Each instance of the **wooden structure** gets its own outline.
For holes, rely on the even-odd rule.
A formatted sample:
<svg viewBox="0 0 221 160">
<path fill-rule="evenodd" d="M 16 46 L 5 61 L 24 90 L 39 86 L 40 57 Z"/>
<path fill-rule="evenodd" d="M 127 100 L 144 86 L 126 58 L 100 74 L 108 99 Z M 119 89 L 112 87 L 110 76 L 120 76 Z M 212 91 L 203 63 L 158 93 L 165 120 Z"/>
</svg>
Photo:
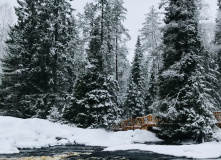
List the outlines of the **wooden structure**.
<svg viewBox="0 0 221 160">
<path fill-rule="evenodd" d="M 218 112 L 213 112 L 215 118 L 217 122 L 216 121 L 216 125 L 220 128 L 221 128 L 221 111 L 216 111 Z"/>
<path fill-rule="evenodd" d="M 158 120 L 154 115 L 150 114 L 149 115 L 142 117 L 137 117 L 134 119 L 130 118 L 132 119 L 124 120 L 122 121 L 117 124 L 114 125 L 112 129 L 115 131 L 124 131 L 138 129 L 143 129 L 147 130 L 157 126 Z"/>
<path fill-rule="evenodd" d="M 149 115 L 142 117 L 137 117 L 134 119 L 123 120 L 117 124 L 114 124 L 113 129 L 112 127 L 113 131 L 124 131 L 138 129 L 143 129 L 148 130 L 152 128 L 153 127 L 157 127 L 158 119 L 153 114 L 149 114 Z M 220 129 L 221 127 L 221 111 L 217 111 L 219 112 L 213 112 L 213 114 L 216 120 L 216 124 Z"/>
</svg>

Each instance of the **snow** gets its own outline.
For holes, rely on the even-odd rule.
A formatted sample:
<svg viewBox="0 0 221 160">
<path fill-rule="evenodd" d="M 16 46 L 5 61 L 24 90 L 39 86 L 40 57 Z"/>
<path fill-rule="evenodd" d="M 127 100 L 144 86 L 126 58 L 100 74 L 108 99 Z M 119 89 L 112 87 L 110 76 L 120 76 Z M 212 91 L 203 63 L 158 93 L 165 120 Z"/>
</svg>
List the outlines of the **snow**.
<svg viewBox="0 0 221 160">
<path fill-rule="evenodd" d="M 221 155 L 221 143 L 215 142 L 209 142 L 200 144 L 184 145 L 150 145 L 140 144 L 124 145 L 114 146 L 106 148 L 104 151 L 108 151 L 125 150 L 138 150 L 149 151 L 161 154 L 169 155 L 178 157 L 197 158 L 201 158 L 199 159 L 206 158 L 219 158 Z"/>
<path fill-rule="evenodd" d="M 108 147 L 110 146 L 132 144 L 136 142 L 142 143 L 152 141 L 162 141 L 156 137 L 153 133 L 142 130 L 129 131 L 125 132 L 108 132 L 103 129 L 83 129 L 75 127 L 71 127 L 67 125 L 62 125 L 58 123 L 54 123 L 49 121 L 35 118 L 31 119 L 22 119 L 10 117 L 0 116 L 0 154 L 20 153 L 17 148 L 37 148 L 57 145 L 72 144 L 82 144 L 94 146 L 101 146 Z"/>
<path fill-rule="evenodd" d="M 108 147 L 103 151 L 130 150 L 138 150 L 149 151 L 161 154 L 170 155 L 179 157 L 196 158 L 217 158 L 221 157 L 221 142 L 208 142 L 200 144 L 180 145 L 155 145 L 141 144 L 147 142 L 152 142 L 163 141 L 156 137 L 153 133 L 143 130 L 128 131 L 114 132 L 108 132 L 103 129 L 83 129 L 79 128 L 52 122 L 45 120 L 35 118 L 31 119 L 22 119 L 10 117 L 0 116 L 0 154 L 4 154 L 19 153 L 18 148 L 37 148 L 56 145 L 73 144 L 83 144 L 93 146 L 101 146 Z M 219 130 L 215 135 L 217 139 L 221 140 L 221 130 Z"/>
</svg>

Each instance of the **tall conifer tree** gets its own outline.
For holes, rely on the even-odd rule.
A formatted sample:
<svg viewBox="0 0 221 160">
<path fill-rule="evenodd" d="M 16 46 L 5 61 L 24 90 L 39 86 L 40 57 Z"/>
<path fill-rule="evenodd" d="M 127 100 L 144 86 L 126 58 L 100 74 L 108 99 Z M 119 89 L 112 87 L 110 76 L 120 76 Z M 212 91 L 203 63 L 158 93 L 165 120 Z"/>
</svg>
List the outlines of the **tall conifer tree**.
<svg viewBox="0 0 221 160">
<path fill-rule="evenodd" d="M 118 80 L 123 81 L 127 81 L 127 76 L 122 77 L 122 69 L 125 65 L 125 62 L 127 66 L 129 62 L 125 59 L 126 57 L 125 53 L 127 53 L 127 49 L 125 46 L 125 39 L 129 38 L 127 31 L 121 22 L 125 19 L 126 10 L 123 6 L 123 0 L 99 0 L 94 3 L 89 3 L 85 6 L 85 10 L 84 14 L 79 14 L 80 24 L 84 38 L 85 44 L 90 43 L 91 38 L 91 32 L 95 24 L 95 20 L 99 22 L 100 28 L 101 49 L 100 51 L 103 58 L 103 73 L 105 76 L 106 81 L 108 90 L 111 95 L 113 103 L 118 104 L 122 104 L 123 98 L 121 98 L 121 93 L 124 95 L 126 93 L 122 93 L 126 90 L 124 85 L 118 86 Z M 128 71 L 128 68 L 124 68 L 124 70 Z M 118 108 L 118 111 L 123 110 Z"/>
<path fill-rule="evenodd" d="M 159 71 L 161 60 L 161 55 L 162 51 L 160 50 L 163 48 L 159 47 L 162 45 L 162 24 L 160 16 L 160 12 L 155 9 L 153 5 L 151 8 L 150 6 L 150 11 L 146 14 L 145 21 L 141 30 L 141 36 L 142 48 L 144 51 L 148 51 L 148 54 L 144 64 L 144 69 L 145 75 L 144 73 L 146 87 L 145 88 L 145 105 L 150 114 L 151 113 L 156 110 L 153 108 L 151 108 L 153 103 L 156 101 L 157 95 L 157 79 Z"/>
<path fill-rule="evenodd" d="M 13 115 L 25 118 L 35 116 L 35 117 L 46 118 L 50 110 L 60 102 L 64 103 L 67 92 L 71 92 L 70 89 L 74 81 L 69 81 L 71 75 L 70 71 L 73 67 L 71 59 L 73 53 L 66 51 L 70 48 L 69 43 L 74 36 L 72 18 L 72 10 L 70 5 L 68 2 L 60 0 L 45 0 L 47 1 L 38 0 L 34 1 L 30 0 L 23 0 L 25 1 L 18 0 L 19 5 L 16 9 L 16 14 L 18 17 L 18 22 L 15 26 L 11 28 L 10 37 L 7 42 L 8 46 L 7 54 L 3 59 L 3 80 L 1 92 L 1 97 L 2 107 L 7 112 L 6 115 L 12 115 L 11 110 L 14 111 Z"/>
<path fill-rule="evenodd" d="M 18 18 L 18 22 L 15 26 L 11 28 L 9 35 L 10 39 L 6 42 L 8 46 L 7 54 L 5 56 L 2 61 L 3 63 L 3 73 L 1 91 L 1 105 L 2 109 L 7 113 L 4 114 L 13 116 L 24 117 L 30 117 L 34 114 L 27 102 L 25 100 L 27 95 L 30 95 L 38 90 L 35 83 L 31 83 L 30 80 L 34 75 L 35 73 L 31 71 L 32 67 L 31 61 L 34 59 L 33 55 L 37 50 L 36 42 L 39 41 L 40 38 L 35 28 L 37 24 L 37 12 L 36 14 L 37 6 L 37 2 L 31 1 L 30 0 L 22 1 L 18 0 L 19 7 L 16 8 L 16 14 Z"/>
<path fill-rule="evenodd" d="M 221 1 L 219 0 L 218 1 L 218 12 L 216 20 L 215 36 L 214 38 L 215 50 L 215 57 L 217 58 L 214 58 L 215 62 L 216 66 L 217 64 L 217 68 L 218 76 L 217 74 L 218 79 L 218 83 L 219 85 L 217 86 L 219 94 L 221 94 L 221 89 L 220 85 L 221 81 Z M 221 104 L 221 99 L 220 102 Z"/>
<path fill-rule="evenodd" d="M 144 81 L 142 64 L 143 58 L 143 53 L 141 49 L 141 47 L 140 38 L 138 37 L 136 45 L 135 54 L 133 62 L 129 79 L 127 94 L 127 98 L 125 104 L 125 108 L 126 116 L 129 117 L 133 114 L 139 115 L 143 115 L 145 114 L 144 105 Z"/>
<path fill-rule="evenodd" d="M 166 16 L 165 20 L 166 26 L 164 32 L 163 42 L 165 46 L 163 56 L 163 67 L 160 73 L 159 80 L 159 111 L 160 125 L 162 130 L 161 135 L 162 137 L 176 140 L 190 139 L 200 141 L 204 138 L 209 138 L 212 134 L 212 129 L 214 125 L 212 119 L 212 112 L 215 108 L 210 95 L 204 92 L 210 88 L 202 88 L 207 84 L 206 71 L 203 65 L 206 53 L 202 45 L 198 30 L 198 15 L 197 4 L 195 0 L 184 1 L 180 0 L 170 0 L 169 5 L 166 9 Z"/>
<path fill-rule="evenodd" d="M 95 21 L 94 27 L 91 34 L 92 38 L 89 44 L 89 49 L 87 50 L 88 60 L 88 64 L 86 67 L 86 71 L 79 76 L 77 81 L 74 87 L 74 93 L 73 106 L 66 108 L 64 115 L 65 118 L 71 122 L 75 123 L 80 127 L 93 127 L 91 128 L 103 127 L 108 128 L 116 118 L 115 110 L 117 105 L 112 101 L 112 97 L 109 92 L 107 84 L 105 75 L 103 71 L 104 69 L 104 63 L 103 56 L 101 51 L 101 47 L 102 43 L 100 35 L 101 34 L 99 21 Z"/>
</svg>

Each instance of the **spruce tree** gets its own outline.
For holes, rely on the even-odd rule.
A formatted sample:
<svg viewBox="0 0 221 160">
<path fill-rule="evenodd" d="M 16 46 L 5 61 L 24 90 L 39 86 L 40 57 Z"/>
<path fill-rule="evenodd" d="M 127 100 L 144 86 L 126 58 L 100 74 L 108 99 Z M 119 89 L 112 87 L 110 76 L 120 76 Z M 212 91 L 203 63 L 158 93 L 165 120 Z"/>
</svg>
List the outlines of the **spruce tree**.
<svg viewBox="0 0 221 160">
<path fill-rule="evenodd" d="M 74 59 L 74 55 L 76 51 L 70 49 L 71 47 L 76 48 L 76 44 L 72 43 L 77 37 L 77 32 L 76 34 L 75 26 L 72 14 L 73 10 L 70 3 L 64 0 L 49 0 L 41 2 L 45 5 L 41 5 L 40 10 L 41 21 L 41 25 L 44 26 L 42 29 L 44 35 L 41 40 L 44 45 L 46 49 L 48 45 L 48 50 L 44 50 L 44 54 L 49 56 L 49 60 L 45 67 L 49 69 L 49 81 L 48 81 L 50 89 L 46 93 L 46 104 L 49 109 L 53 109 L 56 106 L 61 113 L 63 107 L 67 105 L 72 105 L 69 103 L 71 98 L 74 80 L 73 77 L 74 77 L 73 68 L 75 67 L 73 63 Z"/>
<path fill-rule="evenodd" d="M 118 86 L 119 79 L 121 81 L 125 81 L 128 79 L 122 79 L 122 73 L 121 69 L 124 64 L 126 60 L 126 55 L 122 55 L 128 52 L 125 46 L 125 37 L 129 38 L 127 31 L 121 22 L 125 19 L 126 10 L 123 6 L 123 0 L 99 0 L 94 3 L 88 3 L 85 7 L 84 14 L 79 15 L 81 30 L 83 34 L 84 38 L 86 44 L 90 43 L 92 29 L 94 28 L 95 20 L 97 20 L 100 26 L 101 52 L 103 59 L 104 64 L 103 65 L 103 73 L 105 76 L 106 81 L 108 90 L 111 95 L 113 103 L 118 104 L 122 107 L 123 99 L 121 93 L 124 95 L 125 85 Z M 117 112 L 121 112 L 123 110 L 119 108 L 116 108 Z M 122 113 L 117 114 L 121 115 Z M 128 72 L 128 67 L 127 70 Z"/>
<path fill-rule="evenodd" d="M 91 34 L 92 38 L 89 44 L 89 49 L 87 50 L 88 60 L 88 64 L 85 69 L 87 70 L 81 74 L 78 78 L 76 83 L 74 87 L 74 93 L 73 106 L 65 109 L 64 117 L 68 120 L 76 124 L 80 127 L 93 127 L 91 128 L 103 127 L 108 128 L 114 119 L 115 119 L 114 110 L 116 106 L 112 101 L 112 97 L 109 92 L 105 75 L 103 72 L 104 67 L 103 56 L 101 50 L 100 25 L 96 22 L 93 29 Z"/>
<path fill-rule="evenodd" d="M 2 61 L 3 65 L 3 73 L 1 91 L 1 107 L 4 111 L 6 115 L 9 115 L 26 118 L 34 115 L 34 113 L 26 100 L 27 96 L 37 91 L 38 89 L 34 84 L 30 82 L 30 79 L 34 77 L 34 73 L 32 69 L 31 62 L 34 58 L 33 54 L 37 51 L 37 47 L 36 43 L 40 38 L 35 28 L 37 24 L 37 17 L 36 13 L 37 3 L 29 0 L 23 1 L 18 1 L 19 7 L 16 8 L 16 14 L 18 18 L 18 22 L 15 26 L 11 28 L 9 35 L 10 38 L 6 42 L 8 46 L 7 54 L 4 57 Z"/>
<path fill-rule="evenodd" d="M 9 111 L 9 109 L 17 113 L 15 116 L 24 117 L 22 118 L 35 117 L 46 118 L 48 115 L 50 110 L 55 110 L 54 107 L 60 106 L 59 110 L 61 111 L 65 103 L 68 102 L 68 95 L 70 95 L 73 82 L 71 77 L 73 68 L 70 49 L 70 40 L 75 38 L 73 30 L 72 15 L 72 10 L 70 5 L 68 2 L 59 0 L 48 0 L 44 1 L 40 0 L 33 1 L 29 0 L 22 1 L 18 0 L 19 5 L 16 9 L 16 14 L 18 17 L 18 22 L 15 26 L 11 28 L 10 37 L 7 42 L 8 46 L 7 54 L 3 59 L 3 82 L 0 96 L 1 96 L 2 107 L 5 111 L 7 115 L 12 115 Z M 12 80 L 13 82 L 7 83 Z M 18 60 L 14 60 L 15 57 Z"/>
<path fill-rule="evenodd" d="M 187 139 L 200 141 L 204 138 L 210 138 L 212 134 L 214 125 L 212 118 L 212 112 L 215 108 L 210 94 L 205 93 L 205 91 L 211 88 L 204 88 L 208 81 L 206 78 L 206 69 L 203 65 L 205 58 L 205 50 L 201 42 L 198 29 L 198 13 L 196 1 L 192 0 L 188 1 L 176 0 L 170 0 L 169 6 L 166 9 L 166 16 L 165 20 L 166 26 L 164 30 L 163 42 L 164 46 L 163 61 L 163 67 L 160 72 L 159 81 L 159 115 L 161 131 L 160 135 L 164 138 L 175 140 L 182 140 Z"/>
<path fill-rule="evenodd" d="M 133 114 L 139 115 L 143 115 L 145 114 L 144 105 L 144 81 L 142 64 L 143 58 L 143 51 L 142 53 L 141 47 L 140 38 L 138 37 L 136 45 L 135 54 L 133 62 L 129 79 L 127 94 L 127 96 L 125 104 L 125 112 L 127 117 L 129 117 Z"/>
<path fill-rule="evenodd" d="M 217 90 L 220 96 L 221 92 L 221 88 L 219 84 L 221 83 L 221 1 L 219 0 L 218 1 L 218 12 L 216 20 L 215 34 L 214 41 L 214 46 L 215 44 L 214 49 L 215 47 L 214 51 L 215 55 L 213 58 L 213 63 L 215 60 L 215 64 L 214 62 L 217 72 L 217 77 L 218 81 Z M 219 103 L 221 103 L 221 98 L 220 101 Z M 220 110 L 220 107 L 219 108 Z"/>
</svg>

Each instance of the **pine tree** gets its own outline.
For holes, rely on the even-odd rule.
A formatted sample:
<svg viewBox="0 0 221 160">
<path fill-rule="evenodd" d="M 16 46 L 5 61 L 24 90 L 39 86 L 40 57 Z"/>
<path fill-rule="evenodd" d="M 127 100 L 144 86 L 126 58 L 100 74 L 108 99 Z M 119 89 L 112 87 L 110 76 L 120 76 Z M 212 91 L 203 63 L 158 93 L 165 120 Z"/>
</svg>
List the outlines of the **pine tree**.
<svg viewBox="0 0 221 160">
<path fill-rule="evenodd" d="M 158 12 L 153 5 L 150 9 L 149 13 L 146 14 L 145 22 L 143 24 L 143 28 L 140 30 L 141 34 L 142 48 L 143 50 L 148 52 L 148 54 L 146 60 L 144 64 L 144 69 L 145 75 L 144 73 L 145 79 L 145 107 L 148 112 L 151 113 L 155 110 L 152 105 L 156 100 L 157 94 L 157 78 L 158 76 L 161 59 L 161 52 L 162 39 L 161 41 L 162 35 L 162 24 L 160 16 L 160 12 Z"/>
<path fill-rule="evenodd" d="M 88 60 L 88 64 L 86 67 L 86 71 L 79 76 L 77 81 L 74 87 L 74 93 L 73 106 L 66 109 L 64 116 L 68 121 L 76 123 L 80 127 L 93 127 L 91 128 L 103 127 L 108 128 L 114 119 L 114 110 L 116 106 L 112 101 L 112 97 L 109 93 L 107 83 L 103 69 L 104 62 L 101 50 L 100 26 L 98 22 L 95 24 L 91 34 L 93 38 L 91 40 L 89 45 L 89 49 L 87 50 Z"/>
<path fill-rule="evenodd" d="M 114 47 L 115 49 L 115 75 L 117 82 L 119 79 L 119 63 L 120 49 L 123 49 L 120 44 L 123 43 L 123 44 L 125 43 L 124 41 L 130 39 L 130 37 L 128 33 L 126 28 L 124 26 L 122 22 L 126 19 L 126 14 L 127 10 L 123 5 L 123 0 L 115 0 L 113 1 L 111 6 L 112 10 L 112 25 L 108 27 L 111 29 L 114 37 L 113 38 L 115 41 L 113 46 L 116 46 Z M 124 40 L 123 39 L 124 36 Z"/>
<path fill-rule="evenodd" d="M 144 80 L 142 67 L 143 53 L 141 49 L 140 37 L 139 39 L 139 36 L 136 45 L 135 54 L 133 62 L 129 79 L 127 94 L 127 98 L 125 104 L 125 108 L 126 116 L 129 117 L 133 114 L 139 115 L 143 115 L 145 114 L 144 105 Z"/>
<path fill-rule="evenodd" d="M 119 75 L 121 72 L 121 68 L 126 60 L 126 56 L 121 54 L 126 54 L 127 50 L 125 46 L 125 37 L 129 37 L 127 31 L 121 22 L 125 19 L 126 10 L 123 6 L 123 0 L 99 0 L 95 3 L 88 3 L 85 7 L 84 14 L 79 14 L 80 24 L 81 28 L 81 32 L 83 33 L 84 38 L 86 44 L 90 43 L 91 38 L 91 32 L 95 25 L 95 20 L 99 21 L 100 26 L 101 52 L 103 59 L 104 64 L 103 65 L 103 73 L 105 76 L 106 81 L 108 90 L 111 95 L 113 103 L 118 104 L 122 104 L 122 101 L 120 93 L 125 89 L 123 85 L 121 86 L 118 85 L 119 80 L 122 81 L 122 79 L 119 79 Z M 116 107 L 117 112 L 123 110 Z M 117 114 L 120 115 L 121 113 Z"/>
<path fill-rule="evenodd" d="M 125 85 L 121 85 L 119 84 L 123 81 L 127 81 L 127 76 L 125 80 L 123 80 L 121 76 L 122 70 L 122 64 L 123 66 L 127 62 L 125 53 L 127 53 L 127 48 L 125 47 L 125 43 L 130 37 L 127 31 L 122 22 L 126 19 L 126 14 L 127 10 L 126 9 L 123 5 L 124 4 L 123 0 L 111 0 L 107 1 L 106 6 L 104 12 L 104 36 L 103 47 L 105 52 L 103 53 L 105 56 L 105 71 L 108 79 L 112 79 L 112 81 L 109 81 L 110 86 L 108 88 L 112 89 L 111 90 L 110 92 L 116 96 L 113 97 L 117 97 L 113 101 L 118 104 L 117 114 L 119 115 L 123 115 L 123 107 L 122 109 L 123 103 L 123 95 L 125 95 L 125 91 L 123 94 L 123 90 L 126 90 Z M 128 72 L 128 67 L 127 70 Z"/>
<path fill-rule="evenodd" d="M 146 14 L 145 22 L 143 23 L 143 27 L 140 32 L 141 32 L 141 40 L 143 43 L 142 48 L 144 49 L 142 50 L 146 50 L 150 53 L 152 53 L 161 43 L 162 34 L 161 31 L 162 26 L 160 17 L 160 13 L 156 11 L 156 10 L 153 5 L 151 8 L 150 6 L 150 12 Z"/>
<path fill-rule="evenodd" d="M 124 107 L 124 103 L 126 99 L 127 93 L 127 85 L 130 73 L 130 63 L 127 59 L 126 56 L 128 53 L 126 46 L 121 46 L 123 47 L 119 48 L 118 65 L 118 82 L 119 86 L 118 97 L 118 104 L 120 109 L 122 110 L 120 114 L 121 114 L 121 119 L 124 115 L 123 111 Z"/>
<path fill-rule="evenodd" d="M 206 52 L 202 45 L 198 30 L 198 12 L 196 3 L 194 0 L 186 1 L 177 0 L 179 1 L 170 0 L 169 6 L 166 9 L 166 18 L 165 20 L 166 26 L 164 31 L 163 42 L 165 46 L 163 56 L 163 67 L 160 72 L 159 81 L 159 111 L 160 125 L 162 130 L 161 135 L 164 138 L 168 138 L 174 140 L 192 139 L 193 140 L 200 141 L 204 138 L 210 138 L 213 131 L 213 127 L 212 112 L 215 108 L 211 95 L 204 91 L 211 89 L 207 85 L 208 80 L 206 78 L 206 68 L 202 65 L 204 62 Z"/>
</svg>

